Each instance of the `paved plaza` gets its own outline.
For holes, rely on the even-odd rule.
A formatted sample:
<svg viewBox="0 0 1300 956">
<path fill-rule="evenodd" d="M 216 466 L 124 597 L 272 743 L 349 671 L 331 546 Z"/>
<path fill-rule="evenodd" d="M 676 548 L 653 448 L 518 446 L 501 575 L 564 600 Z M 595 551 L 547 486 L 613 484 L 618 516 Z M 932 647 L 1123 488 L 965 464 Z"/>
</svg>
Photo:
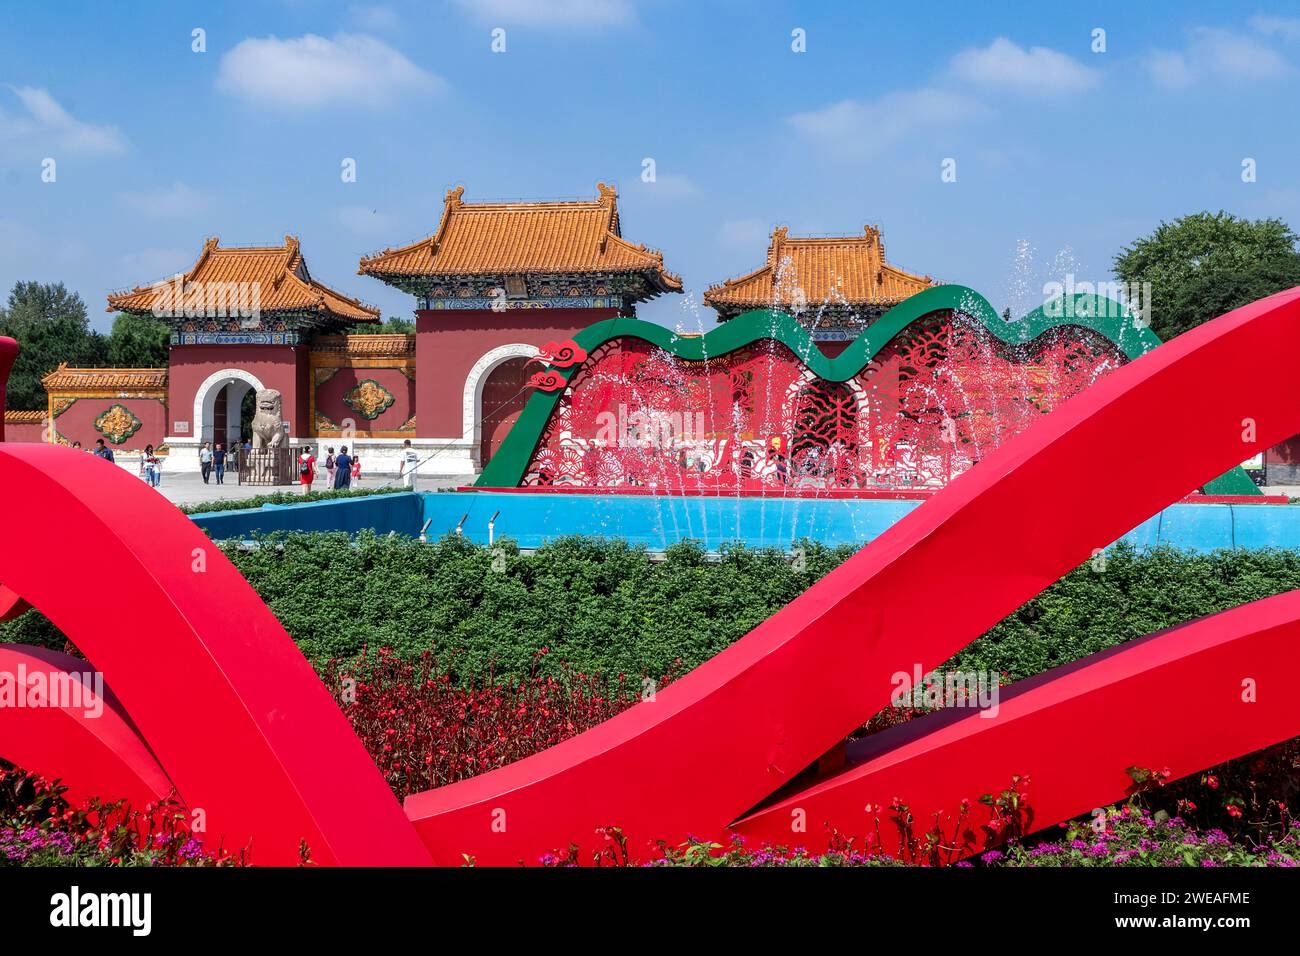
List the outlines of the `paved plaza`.
<svg viewBox="0 0 1300 956">
<path fill-rule="evenodd" d="M 228 475 L 225 483 L 219 486 L 214 479 L 205 484 L 198 473 L 165 473 L 158 489 L 168 500 L 179 505 L 187 505 L 219 500 L 229 500 L 235 508 L 241 500 L 278 492 L 300 492 L 300 485 L 296 483 L 287 486 L 239 485 L 233 475 Z M 462 486 L 473 481 L 462 475 L 456 476 L 420 475 L 417 479 L 417 491 L 432 491 L 442 488 Z M 352 488 L 369 489 L 400 486 L 401 479 L 396 476 L 376 475 L 354 481 Z M 315 491 L 328 490 L 324 481 L 318 480 L 311 488 Z"/>
</svg>

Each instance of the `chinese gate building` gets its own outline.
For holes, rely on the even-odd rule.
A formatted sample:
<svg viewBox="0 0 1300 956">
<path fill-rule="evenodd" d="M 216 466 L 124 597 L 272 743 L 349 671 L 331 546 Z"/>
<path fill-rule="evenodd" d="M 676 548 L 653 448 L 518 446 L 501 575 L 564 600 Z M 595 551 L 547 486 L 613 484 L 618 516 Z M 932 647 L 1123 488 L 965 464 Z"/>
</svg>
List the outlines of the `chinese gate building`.
<svg viewBox="0 0 1300 956">
<path fill-rule="evenodd" d="M 705 290 L 704 301 L 718 312 L 718 322 L 724 322 L 754 309 L 776 309 L 795 315 L 827 356 L 836 356 L 885 311 L 936 283 L 929 277 L 908 272 L 887 263 L 879 227 L 866 225 L 862 236 L 836 237 L 790 237 L 786 226 L 774 229 L 763 267 Z"/>
<path fill-rule="evenodd" d="M 172 329 L 167 369 L 78 369 L 61 366 L 46 376 L 47 410 L 6 414 L 13 438 L 90 445 L 99 437 L 120 453 L 161 445 L 173 470 L 197 469 L 200 445 L 248 439 L 254 392 L 278 392 L 279 417 L 290 445 L 348 446 L 361 456 L 366 474 L 394 474 L 406 439 L 420 452 L 423 473 L 496 486 L 770 493 L 801 487 L 855 491 L 940 488 L 1007 436 L 1158 342 L 1116 319 L 1046 321 L 1039 312 L 1007 323 L 978 294 L 890 264 L 878 226 L 848 237 L 791 237 L 784 226 L 773 231 L 762 266 L 704 291 L 721 327 L 705 339 L 634 321 L 636 304 L 684 288 L 659 252 L 624 238 L 616 191 L 599 183 L 594 198 L 569 201 L 466 202 L 462 186 L 448 191 L 434 232 L 418 242 L 363 257 L 357 272 L 413 296 L 414 334 L 363 334 L 380 322 L 379 310 L 313 277 L 296 236 L 271 246 L 238 247 L 206 239 L 195 264 L 181 276 L 108 296 L 108 310 L 158 317 Z M 1296 471 L 1286 445 L 1269 452 L 1269 468 Z M 886 329 L 866 336 L 887 315 Z"/>
<path fill-rule="evenodd" d="M 465 203 L 462 186 L 448 191 L 436 233 L 419 242 L 362 259 L 359 271 L 416 297 L 416 366 L 419 370 L 416 409 L 421 444 L 436 457 L 433 472 L 472 475 L 492 457 L 529 398 L 527 363 L 544 343 L 569 339 L 583 328 L 614 316 L 633 315 L 636 303 L 682 288 L 680 279 L 665 269 L 662 254 L 623 239 L 615 189 L 599 183 L 594 201 Z"/>
</svg>

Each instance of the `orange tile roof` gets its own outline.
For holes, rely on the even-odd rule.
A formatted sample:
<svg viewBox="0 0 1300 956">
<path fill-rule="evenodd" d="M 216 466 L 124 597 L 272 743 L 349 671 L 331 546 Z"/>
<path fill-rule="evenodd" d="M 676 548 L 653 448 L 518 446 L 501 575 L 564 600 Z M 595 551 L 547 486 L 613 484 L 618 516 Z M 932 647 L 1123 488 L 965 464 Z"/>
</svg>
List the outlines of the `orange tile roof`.
<svg viewBox="0 0 1300 956">
<path fill-rule="evenodd" d="M 333 336 L 318 336 L 313 339 L 311 347 L 312 352 L 338 352 L 355 355 L 370 356 L 386 356 L 414 354 L 416 336 L 412 334 L 396 333 L 386 334 L 360 334 Z"/>
<path fill-rule="evenodd" d="M 709 288 L 703 294 L 705 303 L 721 311 L 734 312 L 736 308 L 783 307 L 792 305 L 799 288 L 807 305 L 814 309 L 822 305 L 891 305 L 937 283 L 930 277 L 912 274 L 887 263 L 879 228 L 867 225 L 862 236 L 846 237 L 789 237 L 786 226 L 773 231 L 765 265 L 754 272 Z"/>
<path fill-rule="evenodd" d="M 42 377 L 42 383 L 47 391 L 116 389 L 163 389 L 167 387 L 168 372 L 167 368 L 70 368 L 63 362 L 56 369 Z"/>
<path fill-rule="evenodd" d="M 217 236 L 207 239 L 197 263 L 183 275 L 184 284 L 215 285 L 240 283 L 257 288 L 260 311 L 264 313 L 289 312 L 316 312 L 324 318 L 351 323 L 380 321 L 380 310 L 343 295 L 315 280 L 308 271 L 296 237 L 286 235 L 283 246 L 221 248 Z M 158 298 L 158 289 L 166 282 L 152 284 L 109 296 L 107 311 L 151 313 Z"/>
<path fill-rule="evenodd" d="M 39 410 L 32 411 L 24 410 L 5 410 L 4 415 L 5 424 L 19 425 L 42 424 L 48 412 Z"/>
<path fill-rule="evenodd" d="M 681 291 L 681 279 L 665 270 L 662 254 L 622 239 L 615 189 L 600 182 L 596 200 L 463 203 L 463 185 L 448 191 L 437 232 L 412 244 L 361 259 L 359 273 L 374 276 L 463 276 L 534 273 L 645 273 L 658 291 Z"/>
</svg>

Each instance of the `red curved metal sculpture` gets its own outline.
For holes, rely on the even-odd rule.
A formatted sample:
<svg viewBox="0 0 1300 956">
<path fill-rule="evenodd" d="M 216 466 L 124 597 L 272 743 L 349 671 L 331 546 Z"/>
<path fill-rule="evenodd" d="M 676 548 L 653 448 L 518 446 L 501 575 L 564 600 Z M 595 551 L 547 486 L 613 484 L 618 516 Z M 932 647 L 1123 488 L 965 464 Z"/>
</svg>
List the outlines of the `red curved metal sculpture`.
<svg viewBox="0 0 1300 956">
<path fill-rule="evenodd" d="M 118 701 L 105 689 L 88 680 L 88 663 L 63 653 L 22 645 L 0 644 L 0 672 L 8 686 L 0 691 L 4 704 L 4 757 L 19 766 L 52 779 L 61 778 L 70 801 L 77 802 L 92 797 L 127 799 L 137 809 L 168 795 L 174 787 L 135 730 Z"/>
<path fill-rule="evenodd" d="M 1004 703 L 1005 714 L 972 729 L 944 715 L 870 745 L 898 745 L 761 812 L 751 813 L 889 701 L 894 672 L 932 669 L 1071 568 L 1213 475 L 1300 430 L 1300 395 L 1280 366 L 1300 344 L 1300 288 L 1245 306 L 1158 349 L 1115 372 L 1011 440 L 732 647 L 633 709 L 563 744 L 497 771 L 407 799 L 406 812 L 436 861 L 516 864 L 572 842 L 595 849 L 598 826 L 617 824 L 637 840 L 722 837 L 732 824 L 753 833 L 774 834 L 790 799 L 804 800 L 843 834 L 866 825 L 857 801 L 889 777 L 888 766 L 951 759 L 963 775 L 980 759 L 1002 771 L 1033 774 L 1040 825 L 1076 813 L 1113 792 L 1117 774 L 1147 751 L 1123 759 L 1125 740 L 1097 753 L 1087 773 L 1056 773 L 1054 733 L 1085 732 L 1082 715 L 1126 703 L 1142 687 L 1177 706 L 1167 682 L 1217 684 L 1229 662 L 1276 673 L 1300 612 L 1295 594 L 1246 606 L 1038 679 Z M 5 537 L 37 550 L 50 541 L 79 541 L 59 554 L 74 578 L 90 582 L 110 568 L 117 595 L 154 625 L 147 654 L 132 646 L 141 636 L 105 626 L 89 593 L 65 594 L 18 547 L 0 547 L 0 579 L 45 613 L 100 667 L 185 800 L 220 809 L 221 833 L 252 835 L 280 861 L 304 837 L 322 862 L 420 862 L 423 854 L 367 757 L 310 668 L 249 586 L 192 524 L 119 469 L 56 448 L 0 446 L 0 485 L 18 500 L 41 504 L 12 515 Z M 1252 727 L 1218 735 L 1194 723 L 1196 702 L 1183 702 L 1191 733 L 1167 728 L 1178 769 L 1187 770 L 1296 734 L 1297 705 L 1279 700 L 1252 711 Z M 937 803 L 968 787 L 927 789 L 910 775 L 901 791 Z M 1123 469 L 1147 476 L 1137 487 L 1107 482 Z M 200 551 L 207 556 L 208 576 L 193 573 L 190 563 Z M 213 728 L 198 746 L 185 739 L 196 726 Z M 1232 393 L 1205 387 L 1212 380 L 1238 383 Z M 1170 460 L 1169 446 L 1189 451 Z"/>
<path fill-rule="evenodd" d="M 940 711 L 849 745 L 846 766 L 738 821 L 733 828 L 754 844 L 824 844 L 827 825 L 860 839 L 874 830 L 872 807 L 886 807 L 901 795 L 914 819 L 927 829 L 937 817 L 943 834 L 953 833 L 962 801 L 971 803 L 967 852 L 982 848 L 988 835 L 982 828 L 990 813 L 977 798 L 1004 790 L 1015 776 L 1032 768 L 1031 804 L 1035 820 L 1045 824 L 1076 817 L 1125 798 L 1134 784 L 1127 767 L 1168 769 L 1173 779 L 1300 734 L 1300 713 L 1281 675 L 1291 673 L 1300 655 L 1300 591 L 1292 591 L 1161 632 L 1020 682 L 1001 695 L 996 714 L 970 709 Z M 888 825 L 880 829 L 884 852 L 900 853 L 900 834 Z"/>
<path fill-rule="evenodd" d="M 416 865 L 430 860 L 366 751 L 302 654 L 247 582 L 204 534 L 169 503 L 123 469 L 95 457 L 48 444 L 0 444 L 0 488 L 25 506 L 7 511 L 0 550 L 0 581 L 45 614 L 101 673 L 187 804 L 202 813 L 208 841 L 232 852 L 251 846 L 253 861 L 287 865 L 298 861 L 300 842 L 307 841 L 316 862 Z M 80 768 L 72 765 L 59 776 L 81 780 Z"/>
<path fill-rule="evenodd" d="M 17 618 L 30 609 L 30 605 L 11 589 L 0 583 L 0 623 Z"/>
<path fill-rule="evenodd" d="M 408 798 L 406 809 L 439 859 L 472 846 L 486 862 L 511 863 L 576 842 L 594 849 L 597 825 L 616 824 L 640 838 L 724 837 L 727 826 L 804 770 L 890 701 L 892 673 L 931 670 L 1060 576 L 1211 476 L 1300 429 L 1300 394 L 1285 375 L 1259 374 L 1260 355 L 1283 355 L 1300 344 L 1300 290 L 1292 290 L 1244 307 L 1172 341 L 1116 371 L 1018 435 L 734 645 L 647 701 L 575 739 L 494 772 Z M 1146 478 L 1138 487 L 1118 487 L 1105 479 L 1125 468 Z M 1205 387 L 1210 380 L 1240 383 L 1233 394 Z M 1171 461 L 1168 447 L 1189 450 Z"/>
</svg>

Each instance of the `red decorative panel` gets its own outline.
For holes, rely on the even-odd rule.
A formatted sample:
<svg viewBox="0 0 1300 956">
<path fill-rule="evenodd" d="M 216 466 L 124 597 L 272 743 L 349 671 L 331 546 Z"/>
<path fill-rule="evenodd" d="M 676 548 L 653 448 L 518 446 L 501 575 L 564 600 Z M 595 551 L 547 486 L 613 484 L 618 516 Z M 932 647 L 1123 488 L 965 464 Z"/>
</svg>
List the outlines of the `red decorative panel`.
<svg viewBox="0 0 1300 956">
<path fill-rule="evenodd" d="M 975 323 L 958 316 L 912 325 L 846 383 L 817 379 L 788 347 L 769 340 L 708 361 L 683 361 L 639 340 L 617 340 L 595 349 L 562 398 L 523 477 L 525 486 L 645 487 L 666 490 L 731 490 L 776 494 L 792 488 L 913 489 L 940 488 L 1028 424 L 1126 361 L 1104 337 L 1076 327 L 1051 332 L 1020 349 L 999 343 Z"/>
<path fill-rule="evenodd" d="M 102 437 L 107 446 L 117 452 L 142 450 L 146 445 L 160 446 L 164 443 L 168 409 L 162 399 L 145 397 L 77 397 L 61 411 L 59 405 L 69 400 L 54 396 L 56 414 L 54 422 L 59 438 L 67 444 L 79 440 L 84 448 L 91 448 Z"/>
<path fill-rule="evenodd" d="M 325 380 L 316 385 L 315 406 L 317 417 L 316 428 L 327 432 L 339 429 L 346 420 L 350 420 L 357 434 L 362 436 L 374 432 L 398 432 L 415 412 L 415 383 L 400 367 L 364 367 L 332 369 L 321 367 L 314 372 Z"/>
</svg>

